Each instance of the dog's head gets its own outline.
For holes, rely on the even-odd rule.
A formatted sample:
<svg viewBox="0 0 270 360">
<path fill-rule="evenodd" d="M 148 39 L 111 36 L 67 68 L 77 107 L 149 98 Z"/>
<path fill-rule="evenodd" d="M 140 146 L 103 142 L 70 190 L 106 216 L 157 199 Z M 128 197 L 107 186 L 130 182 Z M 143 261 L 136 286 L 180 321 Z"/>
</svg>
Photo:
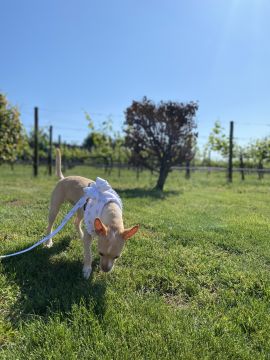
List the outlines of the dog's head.
<svg viewBox="0 0 270 360">
<path fill-rule="evenodd" d="M 94 222 L 95 231 L 98 236 L 98 249 L 100 257 L 100 267 L 102 271 L 107 272 L 111 271 L 114 265 L 115 260 L 119 257 L 121 253 L 126 241 L 136 234 L 139 228 L 139 225 L 126 229 L 122 231 L 117 230 L 103 224 L 99 218 L 96 218 Z"/>
</svg>

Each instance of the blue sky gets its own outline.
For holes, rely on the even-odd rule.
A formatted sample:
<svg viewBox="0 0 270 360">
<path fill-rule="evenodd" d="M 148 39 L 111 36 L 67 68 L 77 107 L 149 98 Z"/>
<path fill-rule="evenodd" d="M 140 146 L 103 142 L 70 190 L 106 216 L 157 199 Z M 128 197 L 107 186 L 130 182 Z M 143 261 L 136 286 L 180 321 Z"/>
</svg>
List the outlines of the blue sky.
<svg viewBox="0 0 270 360">
<path fill-rule="evenodd" d="M 270 108 L 269 104 L 270 86 L 270 0 L 83 0 L 2 0 L 1 5 L 0 22 L 1 44 L 0 69 L 0 90 L 8 95 L 10 102 L 19 106 L 27 130 L 33 124 L 33 106 L 40 106 L 40 126 L 54 125 L 54 139 L 61 134 L 64 141 L 80 143 L 87 133 L 87 123 L 84 116 L 84 110 L 89 112 L 97 126 L 110 115 L 117 130 L 121 129 L 124 118 L 123 112 L 133 99 L 139 100 L 145 95 L 154 100 L 199 101 L 198 119 L 200 144 L 204 144 L 215 120 L 219 119 L 227 130 L 230 119 L 235 121 L 235 134 L 242 144 L 252 138 L 270 135 Z"/>
</svg>

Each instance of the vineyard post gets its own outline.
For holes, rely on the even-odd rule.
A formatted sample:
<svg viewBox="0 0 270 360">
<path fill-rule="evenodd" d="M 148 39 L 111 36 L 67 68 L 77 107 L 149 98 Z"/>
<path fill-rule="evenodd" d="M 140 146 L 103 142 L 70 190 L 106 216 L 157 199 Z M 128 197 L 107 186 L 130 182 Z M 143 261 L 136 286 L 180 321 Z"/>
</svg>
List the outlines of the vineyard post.
<svg viewBox="0 0 270 360">
<path fill-rule="evenodd" d="M 37 177 L 38 175 L 39 158 L 38 149 L 38 121 L 39 123 L 38 114 L 38 107 L 35 107 L 34 110 L 34 157 L 33 166 L 34 176 Z"/>
</svg>

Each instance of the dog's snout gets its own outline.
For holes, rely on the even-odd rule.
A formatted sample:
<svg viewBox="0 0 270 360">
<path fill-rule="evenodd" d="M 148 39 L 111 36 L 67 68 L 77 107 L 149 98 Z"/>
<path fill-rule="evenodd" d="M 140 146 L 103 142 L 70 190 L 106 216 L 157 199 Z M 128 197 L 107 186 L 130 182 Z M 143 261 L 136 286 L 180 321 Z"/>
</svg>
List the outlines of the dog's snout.
<svg viewBox="0 0 270 360">
<path fill-rule="evenodd" d="M 110 272 L 111 271 L 113 266 L 107 265 L 102 265 L 101 268 L 102 271 L 105 272 Z"/>
<path fill-rule="evenodd" d="M 105 272 L 109 272 L 111 269 L 112 268 L 106 267 L 101 267 L 102 271 Z"/>
<path fill-rule="evenodd" d="M 106 261 L 106 263 L 102 262 L 100 263 L 100 267 L 103 272 L 109 272 L 111 271 L 113 267 L 113 263 L 111 261 L 107 263 Z"/>
</svg>

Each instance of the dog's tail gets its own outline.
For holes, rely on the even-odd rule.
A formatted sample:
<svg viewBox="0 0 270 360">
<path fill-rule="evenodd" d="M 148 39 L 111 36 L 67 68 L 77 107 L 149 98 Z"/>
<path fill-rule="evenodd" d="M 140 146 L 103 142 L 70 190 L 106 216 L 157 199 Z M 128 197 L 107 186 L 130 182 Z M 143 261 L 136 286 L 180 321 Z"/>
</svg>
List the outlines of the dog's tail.
<svg viewBox="0 0 270 360">
<path fill-rule="evenodd" d="M 59 148 L 57 148 L 56 151 L 56 174 L 60 179 L 64 179 L 64 177 L 61 170 L 61 153 Z"/>
</svg>

